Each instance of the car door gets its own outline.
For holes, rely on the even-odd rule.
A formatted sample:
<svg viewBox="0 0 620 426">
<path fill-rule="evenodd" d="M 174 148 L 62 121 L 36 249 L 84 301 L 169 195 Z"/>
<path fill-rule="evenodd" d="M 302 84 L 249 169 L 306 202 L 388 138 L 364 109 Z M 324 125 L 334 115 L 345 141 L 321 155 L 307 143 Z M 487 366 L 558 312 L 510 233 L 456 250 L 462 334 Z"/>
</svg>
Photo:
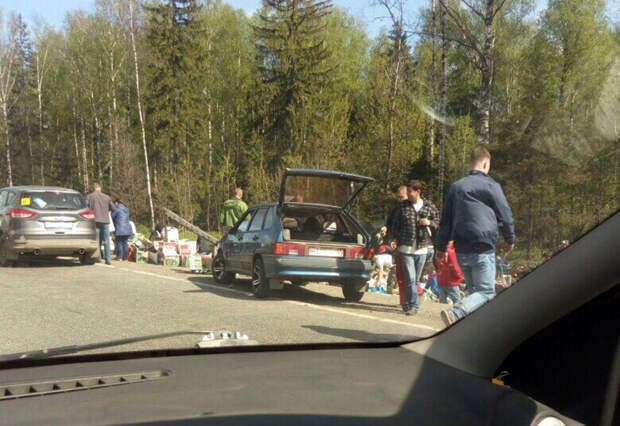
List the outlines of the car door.
<svg viewBox="0 0 620 426">
<path fill-rule="evenodd" d="M 255 210 L 251 208 L 251 210 L 246 211 L 234 227 L 230 230 L 225 243 L 224 248 L 227 261 L 230 270 L 242 272 L 241 255 L 242 243 L 245 232 L 246 233 Z"/>
<path fill-rule="evenodd" d="M 251 273 L 252 267 L 252 260 L 255 253 L 260 244 L 261 234 L 265 217 L 267 212 L 267 208 L 260 208 L 256 210 L 246 232 L 244 233 L 241 242 L 240 240 L 241 248 L 241 267 L 244 273 Z"/>
</svg>

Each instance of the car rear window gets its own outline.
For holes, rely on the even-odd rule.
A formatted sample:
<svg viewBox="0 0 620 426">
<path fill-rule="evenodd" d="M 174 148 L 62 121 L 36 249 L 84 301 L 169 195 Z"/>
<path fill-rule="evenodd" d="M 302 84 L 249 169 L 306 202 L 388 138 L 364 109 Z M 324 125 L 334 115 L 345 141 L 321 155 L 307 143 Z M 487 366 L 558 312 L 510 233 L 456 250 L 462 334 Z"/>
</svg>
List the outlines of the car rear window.
<svg viewBox="0 0 620 426">
<path fill-rule="evenodd" d="M 84 199 L 81 194 L 49 191 L 43 192 L 30 192 L 22 193 L 20 197 L 19 204 L 22 207 L 28 207 L 40 210 L 75 210 L 84 209 L 86 206 Z"/>
</svg>

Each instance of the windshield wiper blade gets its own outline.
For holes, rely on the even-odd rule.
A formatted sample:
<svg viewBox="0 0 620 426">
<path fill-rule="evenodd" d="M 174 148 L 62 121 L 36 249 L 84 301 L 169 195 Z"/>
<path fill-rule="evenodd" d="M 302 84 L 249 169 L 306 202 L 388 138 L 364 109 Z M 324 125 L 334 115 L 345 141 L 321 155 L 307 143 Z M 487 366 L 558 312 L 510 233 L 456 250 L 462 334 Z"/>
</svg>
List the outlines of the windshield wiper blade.
<svg viewBox="0 0 620 426">
<path fill-rule="evenodd" d="M 190 330 L 179 331 L 157 334 L 121 339 L 107 341 L 82 345 L 72 345 L 18 353 L 2 355 L 0 355 L 0 362 L 28 359 L 42 359 L 54 356 L 70 354 L 90 350 L 116 346 L 146 341 L 185 335 L 214 335 L 214 331 Z"/>
</svg>

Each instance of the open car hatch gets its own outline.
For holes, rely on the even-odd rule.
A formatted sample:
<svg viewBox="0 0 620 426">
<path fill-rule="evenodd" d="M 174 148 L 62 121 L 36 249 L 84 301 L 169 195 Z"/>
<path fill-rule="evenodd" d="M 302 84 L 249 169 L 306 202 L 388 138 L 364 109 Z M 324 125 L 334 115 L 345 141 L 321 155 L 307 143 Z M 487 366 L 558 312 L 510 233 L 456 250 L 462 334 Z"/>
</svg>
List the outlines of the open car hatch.
<svg viewBox="0 0 620 426">
<path fill-rule="evenodd" d="M 297 169 L 287 168 L 283 173 L 280 191 L 279 206 L 298 203 L 324 205 L 345 209 L 351 205 L 354 200 L 367 184 L 375 180 L 372 178 L 345 172 L 327 170 L 305 169 Z"/>
</svg>

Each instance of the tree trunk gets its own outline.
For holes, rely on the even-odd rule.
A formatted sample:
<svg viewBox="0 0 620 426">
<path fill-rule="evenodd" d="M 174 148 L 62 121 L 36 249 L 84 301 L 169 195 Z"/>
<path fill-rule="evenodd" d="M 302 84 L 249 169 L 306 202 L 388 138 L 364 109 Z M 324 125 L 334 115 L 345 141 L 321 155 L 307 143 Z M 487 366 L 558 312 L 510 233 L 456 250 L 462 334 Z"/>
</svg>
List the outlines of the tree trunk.
<svg viewBox="0 0 620 426">
<path fill-rule="evenodd" d="M 31 180 L 30 181 L 33 186 L 35 183 L 35 172 L 34 157 L 32 143 L 32 136 L 30 126 L 29 113 L 28 108 L 25 113 L 25 121 L 27 141 L 28 145 L 29 159 L 30 176 Z"/>
<path fill-rule="evenodd" d="M 6 158 L 7 180 L 8 186 L 13 186 L 12 171 L 11 157 L 10 142 L 10 133 L 8 117 L 8 109 L 7 100 L 5 99 L 2 103 L 2 108 L 3 122 L 5 142 L 6 154 Z"/>
<path fill-rule="evenodd" d="M 82 156 L 82 164 L 83 178 L 84 192 L 88 191 L 89 187 L 89 177 L 88 166 L 87 151 L 86 142 L 85 127 L 84 118 L 80 116 L 81 130 Z"/>
<path fill-rule="evenodd" d="M 141 102 L 139 78 L 139 67 L 138 60 L 135 37 L 134 14 L 134 0 L 130 0 L 129 5 L 130 15 L 129 19 L 130 23 L 130 36 L 134 61 L 135 77 L 137 105 L 140 124 L 143 150 L 145 162 L 145 168 L 147 188 L 147 194 L 149 203 L 151 224 L 151 228 L 154 229 L 155 225 L 154 211 L 150 180 L 150 173 L 146 140 L 145 125 Z"/>
<path fill-rule="evenodd" d="M 432 110 L 436 111 L 436 78 L 435 74 L 436 66 L 436 58 L 437 54 L 436 49 L 436 12 L 437 8 L 436 4 L 436 0 L 432 0 L 431 3 L 431 67 L 430 75 L 431 79 L 430 90 L 430 105 Z M 430 121 L 428 131 L 428 150 L 427 150 L 429 170 L 432 170 L 434 153 L 435 129 L 435 125 L 434 114 L 430 114 Z"/>
<path fill-rule="evenodd" d="M 440 104 L 440 114 L 442 118 L 440 125 L 439 142 L 439 149 L 438 188 L 438 201 L 443 203 L 443 194 L 445 183 L 445 160 L 446 126 L 445 122 L 446 112 L 447 73 L 446 61 L 447 57 L 446 19 L 446 12 L 442 9 L 440 16 L 441 46 L 441 71 Z"/>
<path fill-rule="evenodd" d="M 42 93 L 43 81 L 45 70 L 45 65 L 48 51 L 46 47 L 43 53 L 43 58 L 40 57 L 40 53 L 38 50 L 35 56 L 37 93 L 38 107 L 39 141 L 41 155 L 40 162 L 41 185 L 45 185 L 45 180 L 44 171 L 46 151 L 45 140 L 43 133 L 42 103 Z"/>
<path fill-rule="evenodd" d="M 74 144 L 76 159 L 76 163 L 78 175 L 78 184 L 82 182 L 82 174 L 80 161 L 79 146 L 77 131 L 77 118 L 75 106 L 75 102 L 72 102 L 72 108 L 73 136 Z"/>
<path fill-rule="evenodd" d="M 495 14 L 494 0 L 486 0 L 486 6 L 484 18 L 485 30 L 485 37 L 482 51 L 481 64 L 481 73 L 480 112 L 481 116 L 480 131 L 480 136 L 481 142 L 487 144 L 491 142 L 489 129 L 492 104 L 493 68 L 493 57 L 492 57 L 495 41 L 495 31 L 493 27 L 493 23 Z"/>
</svg>

